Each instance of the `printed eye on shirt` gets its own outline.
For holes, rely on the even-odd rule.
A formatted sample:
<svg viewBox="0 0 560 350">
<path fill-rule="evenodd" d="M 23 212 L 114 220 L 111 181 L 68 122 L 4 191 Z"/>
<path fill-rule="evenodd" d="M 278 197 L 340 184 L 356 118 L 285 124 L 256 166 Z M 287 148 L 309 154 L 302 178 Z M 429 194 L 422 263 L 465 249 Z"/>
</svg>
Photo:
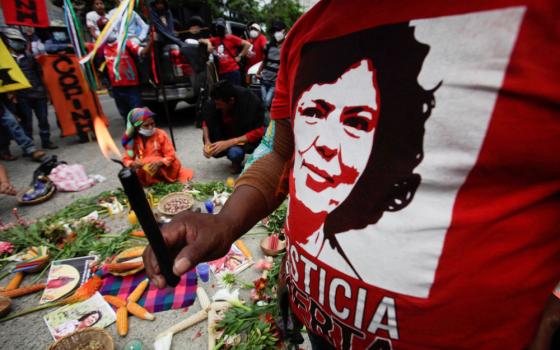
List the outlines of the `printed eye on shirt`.
<svg viewBox="0 0 560 350">
<path fill-rule="evenodd" d="M 311 331 L 325 336 L 339 349 L 495 348 L 499 343 L 509 349 L 524 347 L 540 310 L 521 307 L 530 296 L 512 292 L 531 270 L 522 247 L 533 239 L 546 242 L 557 222 L 549 209 L 540 211 L 545 223 L 540 231 L 526 235 L 538 214 L 521 206 L 524 198 L 535 203 L 557 190 L 557 183 L 545 191 L 536 190 L 554 176 L 525 177 L 517 192 L 514 182 L 496 183 L 495 175 L 518 179 L 499 170 L 502 166 L 517 168 L 523 163 L 503 150 L 520 151 L 502 128 L 526 117 L 515 113 L 516 100 L 502 95 L 509 66 L 527 10 L 523 5 L 365 27 L 361 30 L 316 40 L 305 29 L 306 21 L 297 29 L 307 35 L 293 38 L 285 45 L 299 48 L 286 54 L 289 65 L 280 72 L 278 106 L 290 106 L 295 142 L 288 221 L 288 271 L 293 310 Z M 505 306 L 495 302 L 508 294 L 523 310 L 516 320 L 505 322 Z M 491 186 L 498 191 L 479 206 L 472 207 Z M 558 246 L 544 248 L 549 257 L 558 252 Z M 484 150 L 497 146 L 500 155 Z M 310 16 L 322 14 L 320 5 Z M 547 284 L 554 272 L 546 271 Z M 501 193 L 500 185 L 512 187 Z M 544 150 L 551 146 L 538 144 Z"/>
</svg>

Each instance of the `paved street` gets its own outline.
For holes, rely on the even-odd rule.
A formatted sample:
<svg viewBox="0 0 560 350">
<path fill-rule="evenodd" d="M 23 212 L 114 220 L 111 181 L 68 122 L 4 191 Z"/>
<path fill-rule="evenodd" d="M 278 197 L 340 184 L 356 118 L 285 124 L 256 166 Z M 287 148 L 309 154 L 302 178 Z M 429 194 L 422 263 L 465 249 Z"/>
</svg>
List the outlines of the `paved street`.
<svg viewBox="0 0 560 350">
<path fill-rule="evenodd" d="M 105 159 L 102 155 L 96 142 L 80 144 L 76 135 L 60 139 L 53 108 L 49 106 L 49 116 L 52 135 L 51 139 L 61 148 L 46 153 L 58 155 L 59 160 L 65 161 L 69 164 L 84 164 L 87 174 L 100 174 L 107 178 L 107 181 L 82 192 L 62 193 L 56 193 L 52 199 L 45 203 L 36 206 L 20 207 L 21 212 L 26 216 L 33 218 L 62 208 L 77 197 L 84 196 L 90 196 L 120 186 L 117 175 L 120 166 Z M 194 116 L 193 109 L 184 104 L 180 104 L 172 116 L 178 156 L 184 166 L 193 168 L 195 172 L 194 181 L 202 181 L 224 179 L 229 176 L 229 162 L 225 159 L 206 159 L 202 154 L 202 131 L 194 127 Z M 31 181 L 33 171 L 38 167 L 38 163 L 33 162 L 28 158 L 21 158 L 22 152 L 15 142 L 11 142 L 12 153 L 21 157 L 15 162 L 2 162 L 7 167 L 12 183 L 18 190 L 27 187 Z M 110 122 L 110 131 L 116 143 L 120 148 L 120 140 L 125 127 L 125 124 L 118 113 L 113 99 L 107 95 L 102 95 L 99 100 Z M 4 220 L 10 218 L 12 208 L 17 204 L 14 197 L 0 196 L 0 219 Z M 35 144 L 40 147 L 37 122 L 34 120 Z M 169 133 L 166 126 L 161 127 Z"/>
<path fill-rule="evenodd" d="M 53 199 L 36 206 L 20 207 L 21 213 L 28 218 L 37 218 L 60 209 L 78 197 L 95 195 L 103 191 L 119 187 L 117 176 L 119 166 L 103 158 L 96 143 L 79 144 L 76 137 L 59 138 L 54 115 L 51 107 L 50 112 L 51 127 L 54 135 L 53 139 L 61 148 L 48 154 L 57 154 L 59 158 L 71 164 L 80 163 L 84 165 L 88 174 L 101 174 L 108 180 L 83 192 L 65 193 L 56 193 Z M 178 156 L 183 164 L 194 169 L 196 182 L 228 178 L 229 161 L 225 160 L 208 160 L 202 156 L 201 130 L 194 128 L 194 117 L 191 109 L 186 106 L 180 105 L 173 115 Z M 42 318 L 46 312 L 42 311 L 0 324 L 0 349 L 13 350 L 44 349 L 53 341 Z M 114 324 L 106 329 L 112 334 L 118 349 L 122 349 L 127 342 L 133 339 L 143 340 L 146 349 L 152 349 L 154 336 L 165 330 L 178 321 L 190 316 L 200 309 L 197 302 L 188 310 L 174 310 L 157 313 L 155 322 L 141 321 L 134 317 L 129 318 L 129 334 L 125 339 L 118 336 Z M 186 331 L 175 335 L 172 349 L 207 349 L 206 321 Z M 14 185 L 19 189 L 29 184 L 34 170 L 38 164 L 22 158 L 14 162 L 5 162 Z M 117 112 L 113 100 L 107 96 L 100 96 L 101 103 L 110 121 L 110 131 L 116 143 L 120 146 L 120 138 L 124 128 L 124 124 Z M 1 220 L 11 219 L 11 209 L 17 204 L 13 197 L 0 196 L 0 216 Z M 263 235 L 253 231 L 246 236 L 245 241 L 257 260 L 263 257 L 257 244 Z M 37 305 L 38 295 L 17 299 L 15 306 L 16 310 Z M 249 282 L 258 277 L 258 272 L 251 268 L 239 275 L 243 280 Z M 212 296 L 215 285 L 212 280 L 204 285 L 210 296 Z M 125 227 L 126 223 L 122 220 L 109 222 L 110 227 Z M 13 142 L 11 148 L 15 155 L 21 156 L 21 150 Z M 5 285 L 7 280 L 0 282 Z"/>
</svg>

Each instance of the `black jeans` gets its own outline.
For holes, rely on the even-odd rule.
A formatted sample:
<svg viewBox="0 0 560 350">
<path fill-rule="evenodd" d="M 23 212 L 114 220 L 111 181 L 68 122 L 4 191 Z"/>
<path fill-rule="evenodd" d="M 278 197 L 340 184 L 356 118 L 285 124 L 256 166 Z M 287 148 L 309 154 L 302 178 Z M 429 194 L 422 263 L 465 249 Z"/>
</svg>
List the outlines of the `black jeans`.
<svg viewBox="0 0 560 350">
<path fill-rule="evenodd" d="M 21 124 L 26 134 L 29 138 L 33 139 L 33 113 L 37 117 L 39 129 L 39 134 L 43 145 L 50 143 L 50 126 L 48 120 L 48 109 L 47 105 L 48 101 L 47 98 L 31 98 L 18 96 L 17 108 L 20 113 L 20 116 L 22 120 Z"/>
</svg>

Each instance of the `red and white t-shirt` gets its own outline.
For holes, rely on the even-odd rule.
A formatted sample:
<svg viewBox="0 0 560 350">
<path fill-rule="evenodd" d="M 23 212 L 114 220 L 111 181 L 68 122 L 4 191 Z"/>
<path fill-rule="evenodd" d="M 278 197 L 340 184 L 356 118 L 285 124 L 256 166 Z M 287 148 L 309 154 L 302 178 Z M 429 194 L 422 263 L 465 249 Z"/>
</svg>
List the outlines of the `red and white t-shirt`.
<svg viewBox="0 0 560 350">
<path fill-rule="evenodd" d="M 113 87 L 126 86 L 135 86 L 139 85 L 139 80 L 136 66 L 133 57 L 129 56 L 132 53 L 139 56 L 144 48 L 135 40 L 127 40 L 126 44 L 126 48 L 122 54 L 120 60 L 119 68 L 120 80 L 117 80 L 115 76 L 114 65 L 117 55 L 117 42 L 110 43 L 106 43 L 103 51 L 104 53 L 106 64 L 106 68 L 108 71 L 110 82 Z"/>
<path fill-rule="evenodd" d="M 290 199 L 288 221 L 288 270 L 292 308 L 309 329 L 328 338 L 338 349 L 524 349 L 534 335 L 544 303 L 560 278 L 560 114 L 560 33 L 558 29 L 560 3 L 550 0 L 448 2 L 450 1 L 322 1 L 301 18 L 291 30 L 283 49 L 272 112 L 273 119 L 291 118 L 294 130 L 295 150 L 290 182 Z"/>
<path fill-rule="evenodd" d="M 224 38 L 215 37 L 210 38 L 211 43 L 214 48 L 214 50 L 219 59 L 219 74 L 228 73 L 234 71 L 239 70 L 239 66 L 235 60 L 235 55 L 237 55 L 239 48 L 242 44 L 244 40 L 236 36 L 231 34 L 227 34 Z"/>
<path fill-rule="evenodd" d="M 247 64 L 245 68 L 247 70 L 251 67 L 257 63 L 262 61 L 264 58 L 264 51 L 267 43 L 267 39 L 263 34 L 259 34 L 258 38 L 253 39 L 249 39 L 249 41 L 252 45 L 252 46 L 247 55 Z"/>
</svg>

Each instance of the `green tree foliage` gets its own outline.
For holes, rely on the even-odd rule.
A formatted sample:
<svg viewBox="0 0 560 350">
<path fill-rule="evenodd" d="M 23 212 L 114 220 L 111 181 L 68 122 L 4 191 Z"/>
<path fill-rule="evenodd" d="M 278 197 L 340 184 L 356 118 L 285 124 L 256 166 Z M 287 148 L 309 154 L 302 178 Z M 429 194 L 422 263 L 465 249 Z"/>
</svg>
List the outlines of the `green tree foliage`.
<svg viewBox="0 0 560 350">
<path fill-rule="evenodd" d="M 261 15 L 258 0 L 209 0 L 209 2 L 212 12 L 214 18 L 221 17 L 240 22 L 259 21 Z"/>
<path fill-rule="evenodd" d="M 297 0 L 272 0 L 263 6 L 261 10 L 261 17 L 263 22 L 270 26 L 270 23 L 274 20 L 280 20 L 284 22 L 290 28 L 303 13 L 303 9 Z"/>
<path fill-rule="evenodd" d="M 263 6 L 259 6 L 259 1 L 255 0 L 209 0 L 208 2 L 212 10 L 212 14 L 214 18 L 221 17 L 232 20 L 242 22 L 256 21 L 260 23 L 265 23 L 269 26 L 272 21 L 277 19 L 283 21 L 289 28 L 302 15 L 303 9 L 297 0 L 272 0 Z"/>
</svg>

